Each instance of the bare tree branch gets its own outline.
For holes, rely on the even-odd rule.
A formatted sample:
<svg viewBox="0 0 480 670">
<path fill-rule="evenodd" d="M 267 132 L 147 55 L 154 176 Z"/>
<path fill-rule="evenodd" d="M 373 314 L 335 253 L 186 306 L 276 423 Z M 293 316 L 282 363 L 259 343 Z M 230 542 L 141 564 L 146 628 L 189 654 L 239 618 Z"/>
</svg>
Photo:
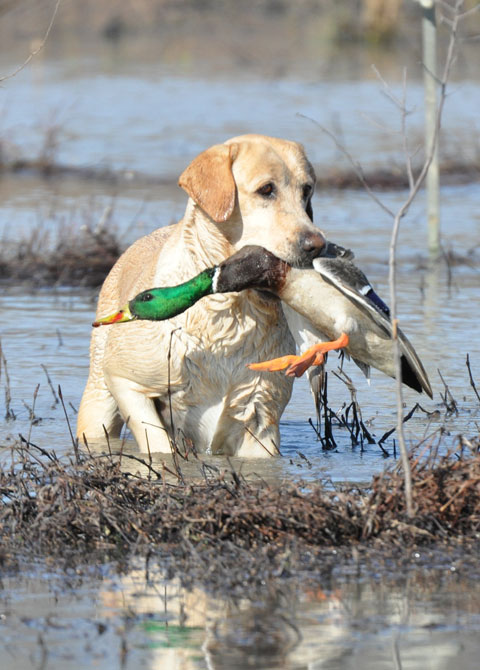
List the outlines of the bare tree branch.
<svg viewBox="0 0 480 670">
<path fill-rule="evenodd" d="M 407 110 L 406 95 L 407 73 L 405 67 L 403 72 L 402 91 L 402 97 L 400 98 L 395 95 L 375 65 L 372 65 L 372 69 L 379 80 L 382 84 L 383 88 L 382 92 L 384 96 L 392 102 L 399 111 L 401 115 L 401 123 L 400 134 L 402 138 L 403 150 L 405 161 L 408 181 L 410 191 L 413 187 L 414 181 L 412 163 L 412 156 L 408 149 L 407 117 L 411 114 L 411 110 Z"/>
<path fill-rule="evenodd" d="M 401 368 L 401 357 L 397 330 L 398 326 L 397 307 L 397 287 L 396 274 L 397 270 L 396 251 L 401 220 L 407 214 L 423 183 L 435 155 L 446 96 L 446 87 L 455 58 L 459 22 L 465 17 L 478 10 L 480 5 L 466 12 L 461 12 L 465 0 L 456 0 L 454 7 L 446 5 L 454 18 L 448 20 L 450 31 L 448 47 L 443 72 L 441 78 L 437 78 L 434 73 L 430 73 L 438 83 L 440 90 L 440 100 L 437 108 L 434 131 L 430 146 L 425 148 L 426 154 L 420 171 L 415 180 L 412 167 L 412 157 L 408 148 L 407 117 L 409 113 L 406 103 L 406 74 L 404 73 L 402 97 L 395 95 L 376 68 L 373 68 L 383 87 L 382 93 L 399 109 L 401 116 L 401 132 L 403 139 L 403 152 L 405 157 L 409 188 L 408 196 L 396 213 L 380 200 L 366 182 L 361 165 L 355 160 L 343 144 L 337 140 L 333 133 L 311 118 L 301 115 L 314 123 L 331 139 L 344 156 L 348 159 L 359 179 L 374 202 L 393 219 L 393 224 L 389 252 L 389 270 L 390 304 L 393 346 L 396 374 L 396 393 L 397 431 L 405 480 L 405 495 L 407 514 L 413 516 L 412 478 L 408 450 L 406 444 L 403 420 L 403 394 Z"/>
<path fill-rule="evenodd" d="M 408 197 L 395 215 L 391 239 L 389 265 L 390 304 L 393 329 L 393 339 L 396 374 L 397 424 L 397 431 L 405 478 L 405 491 L 407 511 L 408 516 L 413 516 L 412 483 L 408 451 L 406 444 L 403 420 L 403 394 L 401 368 L 401 357 L 397 331 L 398 320 L 397 315 L 396 249 L 401 219 L 405 216 L 423 183 L 434 157 L 437 145 L 444 105 L 446 97 L 446 87 L 455 57 L 455 49 L 460 12 L 464 0 L 456 0 L 455 11 L 443 73 L 440 83 L 440 100 L 437 110 L 435 127 L 431 146 L 426 148 L 427 153 L 421 171 L 411 186 Z"/>
<path fill-rule="evenodd" d="M 38 47 L 30 53 L 26 60 L 11 73 L 0 77 L 0 83 L 14 77 L 26 67 L 32 60 L 32 59 L 42 51 L 47 41 L 52 28 L 60 5 L 63 0 L 57 0 L 51 19 L 46 32 L 42 41 Z"/>
<path fill-rule="evenodd" d="M 336 138 L 335 134 L 330 131 L 315 120 L 308 116 L 298 113 L 297 114 L 298 117 L 308 120 L 314 124 L 333 141 L 339 150 L 349 161 L 355 173 L 367 192 L 380 208 L 384 210 L 389 216 L 394 217 L 394 212 L 380 200 L 372 190 L 366 180 L 361 166 L 353 157 L 343 144 Z"/>
</svg>

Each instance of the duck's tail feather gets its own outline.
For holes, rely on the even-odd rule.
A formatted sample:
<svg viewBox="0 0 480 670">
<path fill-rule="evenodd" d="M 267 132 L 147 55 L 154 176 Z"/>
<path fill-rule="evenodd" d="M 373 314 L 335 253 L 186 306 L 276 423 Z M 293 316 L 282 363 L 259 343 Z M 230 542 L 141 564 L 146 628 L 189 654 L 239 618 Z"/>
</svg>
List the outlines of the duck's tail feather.
<svg viewBox="0 0 480 670">
<path fill-rule="evenodd" d="M 397 330 L 402 351 L 401 358 L 401 370 L 403 383 L 420 393 L 423 391 L 431 398 L 433 398 L 433 392 L 426 372 L 417 354 L 407 338 L 400 329 Z"/>
<path fill-rule="evenodd" d="M 353 362 L 355 363 L 362 372 L 366 378 L 368 383 L 370 384 L 371 372 L 371 366 L 353 357 L 352 358 Z"/>
<path fill-rule="evenodd" d="M 418 378 L 406 357 L 403 354 L 401 357 L 401 367 L 402 379 L 403 383 L 420 393 L 422 392 L 422 386 Z"/>
</svg>

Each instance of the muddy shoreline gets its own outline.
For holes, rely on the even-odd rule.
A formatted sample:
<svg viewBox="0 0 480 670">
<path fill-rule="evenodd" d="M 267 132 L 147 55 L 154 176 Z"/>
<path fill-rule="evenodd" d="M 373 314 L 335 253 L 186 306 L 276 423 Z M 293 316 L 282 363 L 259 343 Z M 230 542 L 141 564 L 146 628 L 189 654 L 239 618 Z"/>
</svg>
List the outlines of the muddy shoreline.
<svg viewBox="0 0 480 670">
<path fill-rule="evenodd" d="M 460 668 L 472 667 L 464 657 L 475 656 L 475 614 L 478 602 L 480 531 L 480 435 L 450 454 L 435 458 L 436 447 L 412 453 L 415 511 L 411 519 L 405 515 L 402 474 L 395 464 L 363 486 L 289 480 L 274 485 L 241 476 L 226 460 L 222 470 L 198 466 L 198 475 L 182 481 L 182 463 L 170 469 L 159 457 L 133 459 L 126 453 L 102 453 L 72 446 L 70 456 L 61 457 L 22 438 L 9 450 L 3 450 L 0 472 L 0 568 L 3 589 L 0 593 L 0 614 L 7 648 L 13 638 L 18 645 L 9 652 L 17 661 L 29 653 L 39 667 L 70 667 L 94 656 L 103 667 L 135 668 L 138 654 L 150 661 L 154 648 L 182 656 L 190 650 L 197 655 L 190 668 L 298 668 L 297 655 L 322 659 L 337 658 L 342 666 L 341 650 L 381 642 L 382 636 L 395 634 L 400 603 L 404 602 L 401 629 L 418 654 L 419 639 L 448 658 L 450 646 L 443 647 L 448 625 L 449 639 L 466 640 Z M 112 660 L 97 655 L 108 639 Z M 159 663 L 147 667 L 162 667 L 168 656 L 159 651 Z M 349 667 L 372 667 L 369 658 Z M 402 645 L 402 662 L 409 653 Z"/>
</svg>

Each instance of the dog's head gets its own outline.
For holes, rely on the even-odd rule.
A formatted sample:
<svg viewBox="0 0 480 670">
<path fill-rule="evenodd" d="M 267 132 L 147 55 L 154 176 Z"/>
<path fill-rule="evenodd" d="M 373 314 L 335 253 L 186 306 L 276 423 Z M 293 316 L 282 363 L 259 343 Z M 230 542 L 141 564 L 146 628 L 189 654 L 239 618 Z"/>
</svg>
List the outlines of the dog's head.
<svg viewBox="0 0 480 670">
<path fill-rule="evenodd" d="M 318 228 L 314 227 L 311 200 L 315 184 L 315 176 L 313 168 L 307 159 L 303 148 L 299 143 L 258 135 L 245 135 L 228 140 L 225 144 L 216 145 L 205 151 L 192 161 L 180 177 L 179 184 L 217 227 L 235 251 L 249 244 L 260 245 L 292 265 L 310 266 L 313 259 L 321 253 L 325 246 L 325 238 Z"/>
</svg>

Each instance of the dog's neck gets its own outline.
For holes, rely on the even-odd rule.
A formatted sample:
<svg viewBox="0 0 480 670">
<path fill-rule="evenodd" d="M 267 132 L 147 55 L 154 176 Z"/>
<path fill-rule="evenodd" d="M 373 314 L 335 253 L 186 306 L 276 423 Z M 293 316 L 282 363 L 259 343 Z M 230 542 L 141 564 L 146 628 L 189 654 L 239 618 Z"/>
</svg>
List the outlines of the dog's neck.
<svg viewBox="0 0 480 670">
<path fill-rule="evenodd" d="M 225 237 L 222 227 L 230 225 L 226 223 L 216 223 L 202 211 L 200 207 L 191 199 L 189 199 L 184 218 L 181 223 L 181 238 L 186 252 L 189 258 L 195 261 L 196 269 L 201 270 L 207 267 L 211 267 L 221 262 L 234 253 L 235 250 Z"/>
<path fill-rule="evenodd" d="M 202 211 L 200 207 L 191 199 L 189 199 L 184 218 L 180 224 L 180 239 L 185 253 L 184 260 L 191 274 L 220 263 L 233 254 L 236 250 L 226 238 L 222 227 L 238 225 L 238 221 L 230 221 L 223 223 L 216 223 Z M 235 321 L 241 312 L 244 318 L 248 312 L 254 314 L 257 320 L 260 314 L 268 321 L 275 322 L 279 317 L 279 301 L 254 290 L 250 290 L 239 293 L 222 295 L 218 295 L 208 301 L 208 310 L 213 311 L 235 311 Z M 201 311 L 202 304 L 198 304 L 197 311 Z M 232 217 L 238 216 L 235 212 Z M 204 308 L 207 303 L 203 302 Z"/>
</svg>

